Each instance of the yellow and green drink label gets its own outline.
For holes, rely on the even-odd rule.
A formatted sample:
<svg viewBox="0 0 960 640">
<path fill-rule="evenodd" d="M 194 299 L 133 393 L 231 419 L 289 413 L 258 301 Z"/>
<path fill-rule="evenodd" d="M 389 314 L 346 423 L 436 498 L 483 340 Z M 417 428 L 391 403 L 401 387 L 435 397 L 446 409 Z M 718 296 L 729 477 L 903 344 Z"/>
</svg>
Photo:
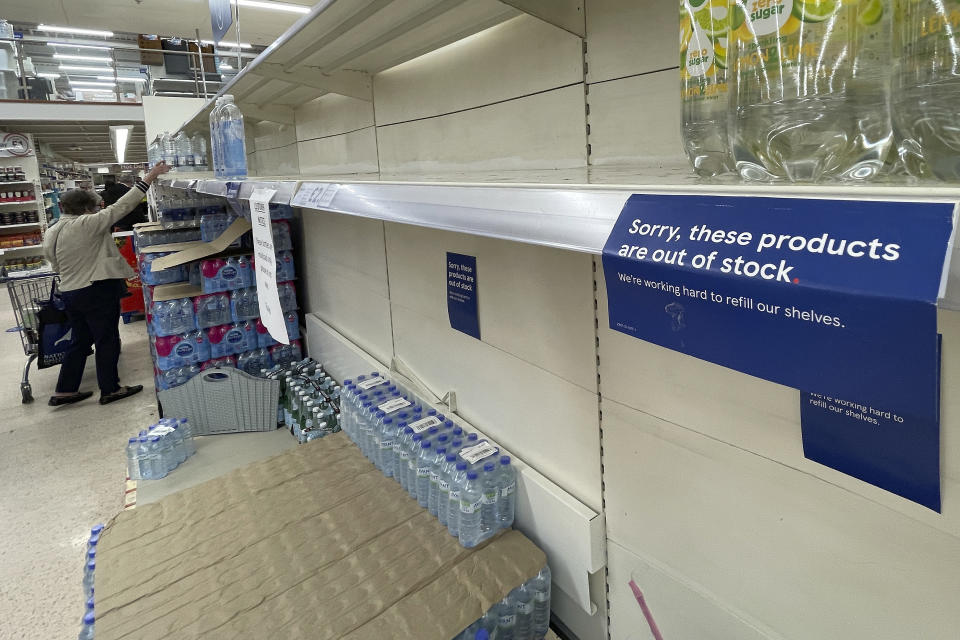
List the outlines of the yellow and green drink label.
<svg viewBox="0 0 960 640">
<path fill-rule="evenodd" d="M 727 91 L 726 69 L 729 28 L 729 15 L 728 0 L 680 0 L 680 68 L 682 83 L 682 93 L 684 100 L 717 99 Z"/>
</svg>

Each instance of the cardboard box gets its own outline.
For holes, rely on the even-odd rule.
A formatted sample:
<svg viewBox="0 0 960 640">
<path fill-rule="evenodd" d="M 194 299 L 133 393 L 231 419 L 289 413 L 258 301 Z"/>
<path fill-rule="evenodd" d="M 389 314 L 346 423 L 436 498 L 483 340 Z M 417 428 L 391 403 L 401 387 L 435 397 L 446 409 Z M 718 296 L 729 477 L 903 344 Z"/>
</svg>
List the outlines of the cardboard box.
<svg viewBox="0 0 960 640">
<path fill-rule="evenodd" d="M 152 269 L 163 269 L 183 264 L 215 255 L 226 250 L 230 244 L 252 228 L 250 222 L 242 218 L 238 218 L 227 227 L 221 235 L 211 242 L 202 242 L 178 243 L 146 247 L 142 251 L 156 252 L 175 251 L 176 253 L 155 260 L 152 264 Z"/>
<path fill-rule="evenodd" d="M 106 527 L 99 546 L 95 586 L 98 640 L 226 639 L 231 638 L 383 640 L 387 639 L 450 640 L 522 582 L 532 578 L 545 563 L 544 553 L 518 531 L 506 531 L 475 549 L 466 549 L 394 481 L 383 476 L 342 433 L 320 439 L 142 507 L 120 513 Z"/>
</svg>

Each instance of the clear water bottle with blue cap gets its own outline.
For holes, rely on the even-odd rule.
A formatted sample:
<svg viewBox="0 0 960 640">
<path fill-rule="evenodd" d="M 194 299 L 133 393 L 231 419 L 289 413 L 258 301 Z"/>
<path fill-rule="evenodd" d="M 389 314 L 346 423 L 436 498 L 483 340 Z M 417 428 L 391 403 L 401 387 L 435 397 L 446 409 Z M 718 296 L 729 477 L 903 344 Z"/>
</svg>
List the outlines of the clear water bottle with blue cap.
<svg viewBox="0 0 960 640">
<path fill-rule="evenodd" d="M 87 562 L 84 569 L 83 583 L 83 596 L 85 600 L 93 596 L 94 580 L 96 565 L 95 559 Z"/>
<path fill-rule="evenodd" d="M 408 480 L 407 469 L 409 457 L 409 445 L 414 435 L 413 429 L 406 423 L 401 423 L 404 425 L 401 433 L 394 445 L 395 456 L 394 457 L 394 479 L 398 481 L 406 491 L 408 488 Z"/>
<path fill-rule="evenodd" d="M 534 600 L 530 582 L 525 582 L 511 592 L 510 596 L 515 604 L 515 617 L 514 640 L 533 640 L 533 622 Z"/>
<path fill-rule="evenodd" d="M 138 437 L 138 459 L 140 467 L 139 474 L 140 479 L 154 479 L 152 459 L 150 457 L 150 444 L 149 439 L 145 436 Z"/>
<path fill-rule="evenodd" d="M 138 456 L 139 452 L 139 437 L 129 438 L 126 450 L 127 464 L 127 475 L 130 480 L 140 480 L 140 461 Z"/>
<path fill-rule="evenodd" d="M 82 620 L 82 627 L 79 635 L 78 636 L 78 640 L 94 640 L 94 633 L 95 617 L 93 611 L 88 611 L 84 616 Z"/>
<path fill-rule="evenodd" d="M 498 504 L 499 492 L 497 466 L 494 462 L 488 462 L 483 465 L 482 471 L 481 484 L 483 492 L 481 514 L 481 539 L 486 539 L 490 537 L 499 529 L 498 512 Z"/>
<path fill-rule="evenodd" d="M 416 463 L 416 482 L 417 500 L 421 507 L 427 507 L 429 498 L 430 472 L 434 453 L 431 442 L 425 439 L 420 442 L 420 451 Z"/>
<path fill-rule="evenodd" d="M 148 462 L 151 471 L 150 476 L 151 479 L 158 479 L 163 477 L 166 473 L 165 463 L 162 457 L 162 450 L 159 436 L 150 436 L 147 449 L 147 454 Z"/>
<path fill-rule="evenodd" d="M 535 638 L 543 638 L 549 628 L 550 614 L 551 590 L 552 575 L 549 566 L 545 565 L 532 582 L 532 588 L 534 601 L 533 624 L 533 633 Z"/>
<path fill-rule="evenodd" d="M 423 438 L 423 434 L 415 434 L 410 441 L 409 447 L 406 451 L 407 457 L 407 492 L 415 499 L 417 499 L 417 464 Z"/>
<path fill-rule="evenodd" d="M 466 480 L 459 492 L 459 509 L 458 538 L 461 545 L 467 548 L 472 548 L 481 542 L 482 538 L 481 512 L 483 495 L 483 488 L 477 471 L 467 471 Z"/>
<path fill-rule="evenodd" d="M 450 484 L 456 468 L 457 455 L 451 452 L 456 450 L 452 448 L 448 450 L 443 463 L 440 466 L 438 477 L 437 514 L 439 522 L 446 527 L 448 523 L 449 505 Z"/>
<path fill-rule="evenodd" d="M 440 492 L 439 482 L 441 470 L 446 461 L 447 447 L 442 443 L 438 443 L 439 446 L 435 448 L 433 457 L 430 467 L 430 479 L 428 489 L 427 509 L 433 515 L 439 517 L 438 510 L 438 503 Z"/>
<path fill-rule="evenodd" d="M 467 471 L 467 464 L 464 460 L 457 459 L 454 470 L 451 474 L 447 521 L 448 532 L 455 537 L 459 537 L 460 507 L 460 502 L 461 492 L 466 481 Z"/>
<path fill-rule="evenodd" d="M 511 528 L 515 517 L 516 485 L 516 472 L 509 456 L 500 456 L 497 482 L 500 494 L 497 507 L 498 524 L 500 528 Z"/>
<path fill-rule="evenodd" d="M 516 616 L 516 604 L 512 594 L 508 594 L 495 608 L 498 616 L 497 640 L 515 640 Z"/>
</svg>

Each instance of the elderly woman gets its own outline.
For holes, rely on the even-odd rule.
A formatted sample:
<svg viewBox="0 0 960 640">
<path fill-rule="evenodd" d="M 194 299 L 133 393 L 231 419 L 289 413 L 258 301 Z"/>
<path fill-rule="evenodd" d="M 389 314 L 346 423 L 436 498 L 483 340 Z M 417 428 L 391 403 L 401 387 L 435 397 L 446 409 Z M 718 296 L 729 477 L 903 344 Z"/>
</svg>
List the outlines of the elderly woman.
<svg viewBox="0 0 960 640">
<path fill-rule="evenodd" d="M 100 200 L 93 192 L 77 189 L 66 192 L 59 200 L 63 215 L 46 233 L 43 246 L 46 257 L 52 266 L 60 275 L 60 287 L 75 344 L 63 360 L 55 394 L 48 400 L 51 407 L 74 403 L 92 396 L 92 392 L 80 392 L 79 388 L 90 347 L 94 344 L 98 386 L 100 390 L 100 404 L 107 404 L 142 391 L 142 385 L 121 386 L 119 382 L 118 363 L 120 352 L 119 323 L 121 298 L 126 294 L 125 280 L 135 274 L 118 251 L 111 234 L 112 226 L 137 206 L 155 178 L 170 169 L 162 163 L 156 166 L 127 193 L 114 204 L 98 211 Z"/>
</svg>

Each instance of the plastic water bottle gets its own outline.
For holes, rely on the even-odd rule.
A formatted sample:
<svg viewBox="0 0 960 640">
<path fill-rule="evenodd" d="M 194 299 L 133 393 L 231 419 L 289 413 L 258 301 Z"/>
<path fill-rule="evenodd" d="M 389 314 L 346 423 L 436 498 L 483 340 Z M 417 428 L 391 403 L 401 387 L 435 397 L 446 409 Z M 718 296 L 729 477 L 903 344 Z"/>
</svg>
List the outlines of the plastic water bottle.
<svg viewBox="0 0 960 640">
<path fill-rule="evenodd" d="M 448 532 L 455 537 L 459 537 L 460 511 L 460 500 L 463 487 L 466 482 L 467 470 L 467 462 L 457 459 L 454 469 L 451 476 L 450 484 L 448 510 L 447 521 Z"/>
<path fill-rule="evenodd" d="M 158 479 L 164 477 L 167 472 L 164 459 L 162 457 L 162 448 L 159 441 L 159 436 L 152 436 L 148 438 L 147 456 L 151 471 L 150 479 Z"/>
<path fill-rule="evenodd" d="M 499 476 L 496 463 L 486 462 L 483 467 L 481 482 L 483 492 L 481 512 L 481 538 L 485 539 L 490 537 L 499 529 L 498 512 L 499 484 L 498 486 Z"/>
<path fill-rule="evenodd" d="M 416 464 L 416 480 L 417 500 L 421 507 L 428 507 L 430 486 L 430 474 L 434 452 L 432 448 L 432 444 L 428 441 L 421 441 L 420 446 L 420 452 Z"/>
<path fill-rule="evenodd" d="M 144 436 L 138 437 L 138 448 L 137 457 L 139 464 L 139 471 L 138 475 L 140 479 L 154 479 L 152 461 L 150 457 L 150 450 L 149 439 Z"/>
<path fill-rule="evenodd" d="M 548 632 L 550 617 L 551 585 L 552 578 L 549 566 L 545 565 L 532 582 L 532 588 L 534 601 L 533 624 L 533 633 L 535 638 L 541 638 Z"/>
<path fill-rule="evenodd" d="M 128 473 L 128 478 L 134 480 L 139 480 L 140 476 L 138 452 L 139 448 L 139 439 L 135 437 L 133 438 L 129 438 L 126 450 Z"/>
<path fill-rule="evenodd" d="M 95 559 L 90 561 L 88 561 L 84 569 L 84 573 L 82 585 L 83 585 L 84 600 L 85 600 L 93 596 L 94 580 L 96 565 Z"/>
<path fill-rule="evenodd" d="M 450 487 L 453 475 L 456 469 L 456 462 L 457 458 L 456 454 L 448 451 L 440 467 L 438 475 L 437 486 L 438 490 L 436 503 L 438 520 L 442 525 L 447 526 L 449 519 Z"/>
<path fill-rule="evenodd" d="M 194 440 L 194 433 L 191 426 L 186 418 L 178 418 L 178 429 L 182 429 L 184 443 L 188 457 L 196 453 L 196 446 Z"/>
<path fill-rule="evenodd" d="M 192 171 L 194 166 L 193 150 L 190 139 L 184 131 L 179 131 L 173 138 L 174 147 L 176 156 L 176 164 L 184 171 Z"/>
<path fill-rule="evenodd" d="M 496 606 L 498 618 L 497 640 L 514 640 L 515 636 L 516 621 L 516 604 L 511 594 L 509 594 Z"/>
<path fill-rule="evenodd" d="M 778 0 L 762 7 L 752 0 L 732 0 L 728 56 L 731 99 L 730 137 L 737 170 L 745 180 L 808 182 L 829 179 L 860 181 L 874 177 L 880 171 L 893 138 L 886 91 L 890 49 L 884 0 L 857 3 L 838 0 Z M 725 0 L 706 0 L 710 5 L 725 4 Z"/>
<path fill-rule="evenodd" d="M 94 640 L 95 615 L 92 611 L 88 611 L 84 616 L 82 620 L 82 626 L 80 634 L 78 636 L 78 640 Z"/>
<path fill-rule="evenodd" d="M 701 177 L 711 177 L 732 171 L 733 167 L 727 136 L 728 99 L 726 47 L 728 42 L 729 26 L 727 3 L 708 0 L 680 0 L 680 35 L 682 107 L 682 129 L 684 150 L 695 172 Z"/>
<path fill-rule="evenodd" d="M 497 482 L 500 494 L 497 507 L 497 517 L 499 528 L 510 528 L 514 522 L 515 514 L 516 488 L 516 470 L 512 465 L 510 456 L 501 456 Z"/>
<path fill-rule="evenodd" d="M 194 162 L 193 163 L 196 171 L 206 171 L 208 167 L 207 148 L 206 139 L 198 133 L 191 138 L 191 144 Z"/>
<path fill-rule="evenodd" d="M 160 136 L 160 144 L 162 159 L 165 162 L 171 167 L 177 167 L 177 161 L 176 150 L 173 138 L 170 133 L 165 131 Z"/>
<path fill-rule="evenodd" d="M 955 2 L 943 2 L 931 0 L 919 0 L 906 3 L 894 23 L 894 69 L 892 101 L 898 134 L 903 137 L 899 144 L 899 155 L 909 173 L 919 177 L 934 176 L 942 180 L 957 181 L 960 177 L 960 113 L 957 108 L 960 100 L 960 70 L 957 65 L 960 48 L 960 9 Z"/>
<path fill-rule="evenodd" d="M 510 595 L 515 604 L 515 617 L 514 640 L 533 640 L 533 615 L 535 604 L 534 605 L 533 593 L 528 583 L 524 583 L 512 591 Z"/>
<path fill-rule="evenodd" d="M 459 511 L 458 536 L 460 544 L 468 549 L 477 545 L 482 539 L 482 519 L 483 487 L 476 471 L 468 471 L 466 477 L 466 481 L 459 493 Z"/>
<path fill-rule="evenodd" d="M 247 166 L 245 144 L 245 136 L 243 116 L 238 106 L 234 102 L 234 97 L 228 94 L 223 96 L 223 104 L 220 110 L 218 119 L 219 133 L 223 147 L 224 161 L 224 178 L 245 178 L 247 174 Z"/>
<path fill-rule="evenodd" d="M 436 447 L 431 461 L 428 490 L 427 507 L 429 512 L 433 515 L 439 518 L 438 505 L 439 507 L 440 488 L 439 484 L 440 480 L 441 468 L 445 464 L 447 455 L 447 448 L 440 443 L 441 446 Z"/>
<path fill-rule="evenodd" d="M 221 97 L 216 98 L 214 109 L 213 107 L 208 118 L 210 130 L 211 149 L 213 158 L 214 172 L 216 177 L 220 178 L 224 176 L 223 147 L 220 139 L 219 116 L 219 111 L 223 101 Z"/>
<path fill-rule="evenodd" d="M 408 450 L 406 451 L 407 457 L 407 491 L 414 499 L 418 499 L 418 462 L 423 436 L 420 434 L 415 434 L 411 439 Z"/>
</svg>

